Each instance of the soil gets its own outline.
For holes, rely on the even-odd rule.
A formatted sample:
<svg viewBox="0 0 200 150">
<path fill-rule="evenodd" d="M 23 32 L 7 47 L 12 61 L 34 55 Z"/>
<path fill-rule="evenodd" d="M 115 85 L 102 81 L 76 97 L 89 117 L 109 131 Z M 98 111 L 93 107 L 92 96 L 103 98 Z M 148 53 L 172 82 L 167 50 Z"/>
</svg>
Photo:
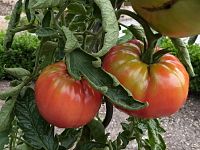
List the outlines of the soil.
<svg viewBox="0 0 200 150">
<path fill-rule="evenodd" d="M 166 142 L 168 150 L 200 150 L 200 101 L 200 97 L 190 95 L 184 107 L 178 112 L 170 117 L 162 118 L 161 121 L 162 126 L 165 128 L 166 132 L 164 135 L 164 138 Z M 106 131 L 111 133 L 109 137 L 109 138 L 114 139 L 115 139 L 118 133 L 122 130 L 120 124 L 123 120 L 124 122 L 128 116 L 125 114 L 121 112 L 116 109 L 114 109 L 114 115 L 112 121 L 109 125 Z M 1 91 L 9 87 L 9 82 L 5 81 L 0 81 L 0 91 Z M 136 144 L 132 141 L 126 150 L 135 150 L 136 148 Z M 103 114 L 105 107 L 101 108 L 100 113 Z M 4 101 L 0 101 L 0 109 L 3 102 Z"/>
</svg>

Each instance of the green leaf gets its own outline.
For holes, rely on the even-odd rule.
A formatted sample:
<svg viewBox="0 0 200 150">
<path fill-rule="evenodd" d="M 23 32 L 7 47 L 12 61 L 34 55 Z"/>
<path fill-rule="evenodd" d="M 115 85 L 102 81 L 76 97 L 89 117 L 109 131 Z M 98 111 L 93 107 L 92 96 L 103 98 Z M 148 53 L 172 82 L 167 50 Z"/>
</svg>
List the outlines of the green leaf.
<svg viewBox="0 0 200 150">
<path fill-rule="evenodd" d="M 43 27 L 45 28 L 41 28 L 37 29 L 36 34 L 40 37 L 46 37 L 57 36 L 58 34 L 57 30 L 47 27 Z"/>
<path fill-rule="evenodd" d="M 17 145 L 16 149 L 14 150 L 35 150 L 33 148 L 24 143 L 23 144 Z"/>
<path fill-rule="evenodd" d="M 68 30 L 70 29 L 64 26 L 62 28 L 64 33 L 67 40 L 66 44 L 65 45 L 65 50 L 63 50 L 67 53 L 68 53 L 79 47 L 80 47 L 79 43 L 77 39 L 74 35 L 72 31 Z"/>
<path fill-rule="evenodd" d="M 80 150 L 103 150 L 106 146 L 106 145 L 101 143 L 95 142 L 91 142 L 93 141 L 86 143 L 85 143 L 82 145 L 81 146 L 79 149 Z"/>
<path fill-rule="evenodd" d="M 111 48 L 117 43 L 119 33 L 118 22 L 116 17 L 115 12 L 110 1 L 108 0 L 94 0 L 94 1 L 101 10 L 102 20 L 102 25 L 105 32 L 104 43 L 102 48 L 99 52 L 95 53 L 93 53 L 94 56 L 99 57 L 100 57 L 106 54 L 110 49 Z"/>
<path fill-rule="evenodd" d="M 6 68 L 4 67 L 5 72 L 6 72 L 11 75 L 19 79 L 21 79 L 27 76 L 30 76 L 31 73 L 27 70 L 23 68 Z"/>
<path fill-rule="evenodd" d="M 156 120 L 150 119 L 152 120 L 150 120 L 147 122 L 148 130 L 149 143 L 152 150 L 165 150 L 166 148 L 166 146 L 162 137 L 159 132 L 158 128 L 160 128 L 161 127 L 157 125 L 159 125 Z"/>
<path fill-rule="evenodd" d="M 101 122 L 98 120 L 93 119 L 87 126 L 89 127 L 90 131 L 90 133 L 93 139 L 95 139 L 95 141 L 103 144 L 106 144 L 107 139 L 107 135 L 105 133 L 105 129 L 102 123 L 103 122 Z"/>
<path fill-rule="evenodd" d="M 60 145 L 66 149 L 69 149 L 74 146 L 75 143 L 81 135 L 81 133 L 80 129 L 65 129 L 59 136 L 58 134 L 59 142 L 62 144 Z"/>
<path fill-rule="evenodd" d="M 13 41 L 13 39 L 15 35 L 16 34 L 11 31 L 14 27 L 15 29 L 19 23 L 20 19 L 20 17 L 22 10 L 22 0 L 18 0 L 15 5 L 13 10 L 12 11 L 11 17 L 9 22 L 5 37 L 4 36 L 4 41 L 3 45 L 5 50 L 6 50 L 10 49 Z"/>
<path fill-rule="evenodd" d="M 10 130 L 6 130 L 2 132 L 0 132 L 0 149 L 3 150 L 4 149 L 4 145 L 7 145 L 9 142 L 9 137 L 8 136 L 10 132 Z"/>
<path fill-rule="evenodd" d="M 0 122 L 0 132 L 5 131 L 10 126 L 13 119 L 14 118 L 12 113 L 13 111 L 14 106 L 16 101 L 13 99 L 9 99 L 9 100 L 5 102 L 5 103 L 1 109 L 0 114 L 0 119 L 1 117 Z"/>
<path fill-rule="evenodd" d="M 85 77 L 93 87 L 102 92 L 105 96 L 109 98 L 112 103 L 118 106 L 125 108 L 129 110 L 135 110 L 143 108 L 148 105 L 146 104 L 133 99 L 125 89 L 120 85 L 116 86 L 116 83 L 114 87 L 114 83 L 112 77 L 101 69 L 102 68 L 97 68 L 93 66 L 92 62 L 97 60 L 96 58 L 84 52 L 79 49 L 77 49 L 67 55 L 67 63 L 68 67 L 67 67 L 70 74 L 76 79 L 81 79 L 82 74 Z"/>
<path fill-rule="evenodd" d="M 39 149 L 52 150 L 57 150 L 58 148 L 58 138 L 56 137 L 54 137 L 54 128 L 49 125 L 40 115 L 36 107 L 36 105 L 34 99 L 34 93 L 33 89 L 29 88 L 28 88 L 23 98 L 19 96 L 16 105 L 16 111 L 15 109 L 16 116 L 18 120 L 18 124 L 24 133 L 23 137 L 26 142 L 30 144 L 33 148 Z"/>
<path fill-rule="evenodd" d="M 51 23 L 51 19 L 52 15 L 51 17 L 51 12 L 49 9 L 45 14 L 43 19 L 42 22 L 42 27 L 49 27 Z"/>
<path fill-rule="evenodd" d="M 190 37 L 188 41 L 188 45 L 193 45 L 196 41 L 198 37 L 198 35 L 197 35 Z"/>
<path fill-rule="evenodd" d="M 4 91 L 0 91 L 0 98 L 1 100 L 5 100 L 9 97 L 12 97 L 17 95 L 20 91 L 23 86 L 24 85 L 20 84 L 15 87 L 11 87 Z"/>
<path fill-rule="evenodd" d="M 84 5 L 80 3 L 76 2 L 74 3 L 70 3 L 68 6 L 68 13 L 75 14 L 76 15 L 80 14 L 81 15 L 86 15 L 87 11 Z"/>
<path fill-rule="evenodd" d="M 27 19 L 29 22 L 32 21 L 33 17 L 33 15 L 32 15 L 30 10 L 29 7 L 29 1 L 31 0 L 25 0 L 24 2 L 24 6 L 25 12 Z"/>
<path fill-rule="evenodd" d="M 164 141 L 161 135 L 161 133 L 165 132 L 165 131 L 160 125 L 159 121 L 156 119 L 141 119 L 133 117 L 130 117 L 127 119 L 128 123 L 124 123 L 120 124 L 122 125 L 123 132 L 120 133 L 115 141 L 111 142 L 111 146 L 113 149 L 114 150 L 122 149 L 126 149 L 126 148 L 130 141 L 135 140 L 137 141 L 138 147 L 139 150 L 143 149 L 150 150 L 165 150 L 166 148 L 165 142 Z"/>
<path fill-rule="evenodd" d="M 65 2 L 67 0 L 30 0 L 30 3 L 29 8 L 34 9 L 49 8 L 50 6 L 50 8 L 59 6 Z"/>
<path fill-rule="evenodd" d="M 195 76 L 194 70 L 192 65 L 191 63 L 190 56 L 188 50 L 186 46 L 181 39 L 175 38 L 171 38 L 171 40 L 175 47 L 176 48 L 178 49 L 178 55 L 180 59 L 185 66 L 187 70 L 192 77 Z"/>
<path fill-rule="evenodd" d="M 43 59 L 41 63 L 40 68 L 41 69 L 42 69 L 46 67 L 48 65 L 52 63 L 54 59 L 54 55 L 56 50 L 58 46 L 58 44 L 54 42 L 50 41 L 46 41 L 45 43 L 42 43 L 41 52 L 41 57 L 46 57 L 44 58 Z"/>
<path fill-rule="evenodd" d="M 126 30 L 121 31 L 126 34 L 118 39 L 117 44 L 120 44 L 125 43 L 130 40 L 133 39 L 133 35 L 130 31 L 126 29 Z"/>
</svg>

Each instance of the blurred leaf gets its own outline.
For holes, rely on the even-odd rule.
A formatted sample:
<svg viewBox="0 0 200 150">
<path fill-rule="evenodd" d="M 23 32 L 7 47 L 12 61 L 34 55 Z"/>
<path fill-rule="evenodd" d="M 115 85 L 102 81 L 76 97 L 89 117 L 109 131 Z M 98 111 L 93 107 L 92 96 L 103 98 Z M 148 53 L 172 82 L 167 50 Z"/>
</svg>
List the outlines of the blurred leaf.
<svg viewBox="0 0 200 150">
<path fill-rule="evenodd" d="M 190 37 L 188 41 L 188 45 L 193 45 L 196 41 L 198 37 L 198 35 L 197 35 Z"/>
<path fill-rule="evenodd" d="M 43 27 L 45 28 L 41 28 L 37 29 L 36 34 L 40 37 L 46 37 L 57 36 L 58 34 L 57 30 L 47 27 Z"/>
<path fill-rule="evenodd" d="M 86 15 L 87 11 L 84 5 L 80 3 L 76 2 L 74 3 L 70 3 L 68 6 L 68 13 L 74 14 L 79 15 L 77 14 Z"/>
<path fill-rule="evenodd" d="M 11 29 L 16 28 L 19 23 L 22 10 L 22 0 L 18 0 L 15 5 L 13 10 L 12 11 L 11 17 L 9 22 L 5 37 L 4 38 L 3 46 L 5 50 L 6 50 L 10 49 L 13 42 L 13 39 L 15 35 L 15 33 L 11 32 Z"/>
<path fill-rule="evenodd" d="M 17 79 L 21 79 L 27 76 L 30 76 L 31 73 L 27 70 L 23 68 L 6 68 L 4 67 L 5 72 L 13 76 L 14 77 L 19 78 Z"/>
<path fill-rule="evenodd" d="M 10 132 L 10 130 L 7 130 L 0 132 L 0 149 L 3 150 L 4 149 L 4 145 L 7 145 L 9 142 L 9 137 L 8 136 Z"/>
<path fill-rule="evenodd" d="M 125 43 L 130 40 L 133 39 L 133 34 L 127 29 L 122 31 L 125 35 L 119 38 L 117 44 L 120 44 Z"/>
<path fill-rule="evenodd" d="M 43 19 L 42 22 L 42 27 L 49 27 L 51 22 L 51 16 L 52 18 L 51 13 L 51 12 L 49 9 L 45 14 Z"/>
<path fill-rule="evenodd" d="M 61 142 L 61 147 L 66 148 L 64 149 L 69 149 L 74 146 L 75 142 L 77 141 L 81 134 L 80 129 L 66 129 L 59 135 L 58 136 L 60 144 Z"/>
<path fill-rule="evenodd" d="M 63 26 L 62 28 L 64 33 L 67 40 L 67 41 L 65 45 L 65 50 L 63 50 L 67 53 L 69 53 L 75 49 L 79 47 L 80 47 L 79 43 L 77 39 L 74 35 L 72 31 L 69 30 L 69 28 Z"/>
<path fill-rule="evenodd" d="M 160 125 L 159 121 L 156 119 L 149 119 L 151 120 L 145 119 L 139 119 L 134 117 L 130 117 L 127 119 L 128 123 L 124 123 L 120 124 L 122 125 L 123 132 L 119 133 L 117 139 L 110 143 L 113 148 L 113 150 L 123 149 L 127 149 L 126 148 L 130 141 L 135 140 L 136 140 L 137 144 L 138 144 L 137 147 L 139 150 L 143 149 L 148 150 L 165 150 L 166 148 L 165 142 L 164 141 L 161 135 L 165 131 Z"/>
<path fill-rule="evenodd" d="M 105 129 L 102 123 L 103 122 L 101 122 L 98 120 L 93 119 L 87 126 L 89 127 L 90 131 L 90 133 L 92 137 L 95 141 L 100 143 L 105 144 L 107 140 L 107 135 L 105 133 Z"/>
<path fill-rule="evenodd" d="M 0 119 L 1 117 L 0 122 L 0 132 L 7 130 L 11 124 L 12 121 L 14 117 L 12 113 L 13 113 L 13 110 L 16 100 L 12 99 L 9 99 L 9 101 L 8 99 L 2 107 L 0 113 Z"/>
<path fill-rule="evenodd" d="M 93 56 L 100 57 L 106 54 L 110 49 L 112 47 L 117 43 L 119 32 L 118 24 L 114 9 L 113 8 L 111 2 L 107 0 L 94 0 L 94 1 L 101 10 L 102 22 L 103 29 L 105 33 L 104 42 L 103 46 L 99 52 L 95 53 L 93 53 Z"/>
<path fill-rule="evenodd" d="M 104 149 L 106 145 L 101 143 L 95 142 L 91 142 L 93 141 L 86 143 L 82 145 L 81 146 L 79 150 L 103 150 Z"/>
<path fill-rule="evenodd" d="M 21 89 L 23 85 L 21 84 L 20 84 L 15 87 L 10 87 L 4 91 L 0 91 L 0 99 L 5 100 L 9 97 L 12 97 L 17 95 Z"/>
<path fill-rule="evenodd" d="M 14 150 L 36 150 L 26 144 L 24 142 L 23 144 L 17 145 L 16 149 Z"/>
<path fill-rule="evenodd" d="M 29 8 L 34 9 L 49 8 L 50 6 L 50 8 L 59 6 L 59 5 L 63 4 L 66 0 L 30 0 Z"/>
<path fill-rule="evenodd" d="M 54 42 L 50 41 L 46 41 L 45 43 L 42 43 L 41 52 L 41 56 L 39 57 L 44 57 L 42 60 L 41 64 L 40 65 L 40 69 L 42 69 L 46 67 L 47 65 L 51 64 L 54 60 L 54 55 L 56 50 L 58 46 L 58 44 Z"/>
<path fill-rule="evenodd" d="M 38 111 L 34 100 L 35 96 L 33 89 L 29 88 L 28 88 L 23 98 L 19 96 L 16 105 L 16 111 L 15 109 L 16 116 L 18 120 L 18 124 L 24 133 L 23 137 L 26 142 L 30 144 L 33 148 L 40 149 L 44 148 L 46 150 L 57 150 L 58 148 L 58 138 L 56 137 L 54 137 L 54 128 L 49 125 L 40 115 Z"/>
<path fill-rule="evenodd" d="M 181 39 L 175 38 L 171 38 L 171 40 L 175 47 L 176 48 L 178 49 L 178 55 L 181 61 L 185 66 L 190 75 L 190 76 L 194 77 L 192 76 L 196 76 L 195 75 L 192 64 L 191 63 L 189 52 L 186 46 Z"/>
</svg>

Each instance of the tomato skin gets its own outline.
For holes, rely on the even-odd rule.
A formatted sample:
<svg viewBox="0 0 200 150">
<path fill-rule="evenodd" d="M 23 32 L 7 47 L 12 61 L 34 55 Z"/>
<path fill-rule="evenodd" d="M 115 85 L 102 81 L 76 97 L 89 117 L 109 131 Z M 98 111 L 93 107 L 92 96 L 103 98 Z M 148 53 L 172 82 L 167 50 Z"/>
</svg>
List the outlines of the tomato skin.
<svg viewBox="0 0 200 150">
<path fill-rule="evenodd" d="M 102 94 L 93 89 L 86 80 L 82 80 L 78 81 L 74 79 L 67 73 L 66 66 L 63 62 L 60 62 L 47 66 L 42 72 L 36 82 L 35 87 L 35 92 L 36 104 L 42 117 L 48 122 L 58 127 L 63 128 L 74 128 L 82 126 L 86 124 L 94 118 L 99 109 L 101 104 Z"/>
<path fill-rule="evenodd" d="M 149 106 L 143 109 L 135 111 L 131 111 L 115 106 L 126 113 L 130 115 L 135 116 L 142 118 L 156 118 L 161 117 L 168 116 L 174 113 L 180 109 L 186 101 L 188 92 L 189 82 L 189 76 L 183 65 L 181 63 L 176 57 L 170 54 L 166 54 L 160 58 L 159 62 L 149 65 L 142 62 L 140 58 L 141 54 L 141 50 L 133 41 L 127 43 L 115 46 L 108 52 L 103 61 L 103 68 L 108 72 L 115 76 L 123 86 L 129 90 L 132 94 L 134 98 L 139 100 L 143 102 L 148 102 Z"/>
<path fill-rule="evenodd" d="M 200 19 L 199 15 L 200 11 L 200 1 L 198 0 L 182 0 L 178 1 L 172 0 L 129 0 L 132 4 L 133 9 L 150 24 L 152 28 L 153 28 L 164 35 L 172 37 L 186 37 L 196 35 L 200 33 Z"/>
</svg>

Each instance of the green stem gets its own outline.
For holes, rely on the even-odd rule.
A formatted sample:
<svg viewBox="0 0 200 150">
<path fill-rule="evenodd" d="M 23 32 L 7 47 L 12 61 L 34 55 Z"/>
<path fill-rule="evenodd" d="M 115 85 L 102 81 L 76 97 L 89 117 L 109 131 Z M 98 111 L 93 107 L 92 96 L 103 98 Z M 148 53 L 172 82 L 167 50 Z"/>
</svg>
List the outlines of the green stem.
<svg viewBox="0 0 200 150">
<path fill-rule="evenodd" d="M 46 40 L 42 39 L 41 42 L 40 46 L 39 47 L 36 51 L 36 57 L 35 64 L 32 75 L 33 77 L 36 76 L 39 70 L 39 61 L 41 53 L 41 48 L 42 50 L 43 42 L 44 44 Z"/>
<path fill-rule="evenodd" d="M 107 125 L 108 126 L 112 119 L 113 113 L 113 107 L 112 103 L 107 100 L 106 101 L 106 115 L 102 123 L 106 129 Z"/>
<path fill-rule="evenodd" d="M 148 43 L 149 44 L 156 39 L 160 38 L 162 36 L 159 34 L 154 34 L 151 29 L 148 23 L 142 18 L 138 15 L 131 11 L 123 9 L 120 9 L 116 11 L 116 14 L 118 18 L 123 14 L 129 16 L 134 19 L 139 23 L 141 24 L 141 25 L 144 29 L 145 33 Z"/>
<path fill-rule="evenodd" d="M 58 13 L 55 18 L 55 20 L 57 20 L 58 22 L 58 20 L 62 15 L 65 10 L 69 4 L 67 0 L 62 7 L 60 9 Z"/>
<path fill-rule="evenodd" d="M 31 29 L 35 29 L 35 27 L 32 23 L 30 24 L 19 27 L 18 27 L 14 29 L 9 30 L 14 33 L 15 33 L 27 30 Z"/>
</svg>

